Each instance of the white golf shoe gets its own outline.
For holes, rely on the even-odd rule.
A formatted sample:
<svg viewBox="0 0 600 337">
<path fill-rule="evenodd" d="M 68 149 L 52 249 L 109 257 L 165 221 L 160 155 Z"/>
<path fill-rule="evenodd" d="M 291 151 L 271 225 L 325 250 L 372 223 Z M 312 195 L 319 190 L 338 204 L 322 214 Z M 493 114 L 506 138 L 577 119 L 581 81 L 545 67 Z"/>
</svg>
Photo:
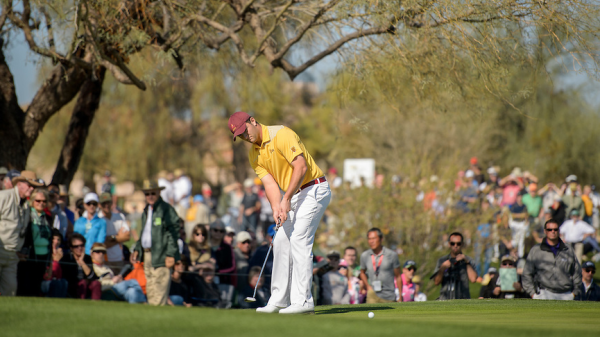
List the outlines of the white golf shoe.
<svg viewBox="0 0 600 337">
<path fill-rule="evenodd" d="M 280 315 L 281 314 L 314 314 L 314 305 L 310 305 L 306 304 L 302 305 L 297 304 L 293 304 L 288 307 L 284 309 L 279 310 Z"/>
<path fill-rule="evenodd" d="M 264 307 L 260 307 L 256 309 L 257 312 L 262 313 L 276 313 L 280 312 L 281 308 L 277 306 L 269 304 L 268 304 Z"/>
</svg>

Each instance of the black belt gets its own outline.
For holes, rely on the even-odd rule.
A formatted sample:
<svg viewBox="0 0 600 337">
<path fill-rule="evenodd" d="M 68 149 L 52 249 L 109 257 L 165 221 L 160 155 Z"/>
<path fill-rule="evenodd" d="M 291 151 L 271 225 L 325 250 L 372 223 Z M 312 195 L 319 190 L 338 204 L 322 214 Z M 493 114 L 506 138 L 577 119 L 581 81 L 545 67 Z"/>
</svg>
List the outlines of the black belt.
<svg viewBox="0 0 600 337">
<path fill-rule="evenodd" d="M 151 248 L 143 248 L 143 251 L 146 252 L 151 252 Z"/>
<path fill-rule="evenodd" d="M 299 190 L 295 193 L 298 193 L 304 189 L 305 189 L 316 184 L 318 184 L 323 183 L 327 181 L 325 177 L 320 177 L 305 184 L 301 186 Z"/>
</svg>

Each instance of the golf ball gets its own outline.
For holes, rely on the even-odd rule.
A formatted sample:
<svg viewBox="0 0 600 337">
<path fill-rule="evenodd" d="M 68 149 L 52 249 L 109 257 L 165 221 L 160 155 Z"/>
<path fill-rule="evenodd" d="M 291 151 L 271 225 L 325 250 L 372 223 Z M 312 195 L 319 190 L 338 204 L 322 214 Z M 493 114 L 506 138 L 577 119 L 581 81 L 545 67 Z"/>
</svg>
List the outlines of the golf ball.
<svg viewBox="0 0 600 337">
<path fill-rule="evenodd" d="M 368 315 L 368 316 L 370 319 L 374 318 L 374 313 L 373 312 L 369 312 Z"/>
</svg>

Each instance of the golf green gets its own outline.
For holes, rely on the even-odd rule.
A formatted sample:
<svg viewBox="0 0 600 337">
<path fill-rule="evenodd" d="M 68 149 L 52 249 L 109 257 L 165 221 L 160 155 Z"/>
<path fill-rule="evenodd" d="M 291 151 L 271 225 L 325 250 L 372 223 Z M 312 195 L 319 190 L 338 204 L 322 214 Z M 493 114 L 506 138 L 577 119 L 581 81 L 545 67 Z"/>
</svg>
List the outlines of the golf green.
<svg viewBox="0 0 600 337">
<path fill-rule="evenodd" d="M 243 336 L 247 337 L 286 336 L 312 337 L 321 336 L 478 336 L 597 336 L 600 331 L 600 303 L 520 300 L 468 300 L 460 301 L 317 307 L 315 315 L 290 316 L 275 314 L 259 314 L 251 310 L 220 310 L 200 308 L 166 307 L 152 307 L 145 305 L 131 305 L 121 302 L 100 302 L 35 298 L 0 298 L 0 336 L 14 336 L 176 336 L 196 334 L 200 336 Z M 370 320 L 367 315 L 372 311 L 375 316 Z"/>
</svg>

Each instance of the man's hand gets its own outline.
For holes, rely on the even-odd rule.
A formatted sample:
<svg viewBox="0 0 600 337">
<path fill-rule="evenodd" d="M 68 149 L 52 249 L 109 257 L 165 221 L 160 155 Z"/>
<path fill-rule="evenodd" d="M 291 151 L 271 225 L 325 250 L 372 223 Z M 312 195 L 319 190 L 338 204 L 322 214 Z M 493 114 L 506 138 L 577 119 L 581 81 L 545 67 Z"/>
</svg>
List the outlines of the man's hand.
<svg viewBox="0 0 600 337">
<path fill-rule="evenodd" d="M 123 279 L 122 275 L 117 275 L 112 278 L 112 282 L 115 284 L 119 283 L 123 281 Z"/>
<path fill-rule="evenodd" d="M 119 243 L 124 242 L 129 240 L 130 236 L 129 230 L 127 230 L 123 225 L 116 236 L 116 241 Z"/>
<path fill-rule="evenodd" d="M 171 268 L 174 266 L 175 262 L 175 261 L 174 257 L 166 257 L 165 260 L 165 266 L 170 269 Z"/>
<path fill-rule="evenodd" d="M 451 267 L 451 261 L 449 260 L 447 260 L 443 262 L 440 267 L 440 270 L 445 270 Z"/>
<path fill-rule="evenodd" d="M 138 251 L 134 251 L 130 256 L 130 261 L 132 265 L 133 265 L 138 262 Z"/>
<path fill-rule="evenodd" d="M 465 255 L 461 253 L 462 254 L 458 254 L 456 257 L 456 261 L 459 262 L 463 260 L 467 261 L 465 259 Z"/>
<path fill-rule="evenodd" d="M 279 206 L 279 218 L 281 219 L 281 223 L 287 221 L 288 217 L 288 213 L 290 212 L 291 208 L 291 200 L 288 200 L 284 197 Z"/>
<path fill-rule="evenodd" d="M 19 252 L 16 252 L 16 254 L 19 259 L 19 261 L 23 262 L 27 260 L 27 255 L 23 254 Z"/>
<path fill-rule="evenodd" d="M 61 248 L 57 248 L 55 249 L 54 250 L 52 256 L 53 257 L 53 261 L 59 262 L 62 258 L 64 254 L 63 255 L 63 250 Z"/>
<path fill-rule="evenodd" d="M 84 258 L 85 254 L 82 254 L 78 257 L 76 257 L 76 261 L 80 266 L 85 265 Z"/>
<path fill-rule="evenodd" d="M 522 287 L 520 283 L 518 282 L 514 282 L 513 285 L 514 289 L 519 292 L 523 291 L 522 290 Z"/>
</svg>

